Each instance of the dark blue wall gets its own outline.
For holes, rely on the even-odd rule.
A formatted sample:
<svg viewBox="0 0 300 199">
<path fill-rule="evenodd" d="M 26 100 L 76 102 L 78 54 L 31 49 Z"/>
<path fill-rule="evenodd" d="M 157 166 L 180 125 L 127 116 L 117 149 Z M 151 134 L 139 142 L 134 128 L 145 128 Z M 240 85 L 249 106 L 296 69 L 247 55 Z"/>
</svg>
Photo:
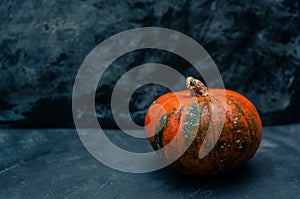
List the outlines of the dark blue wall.
<svg viewBox="0 0 300 199">
<path fill-rule="evenodd" d="M 132 0 L 119 1 L 113 0 L 59 0 L 55 1 L 43 0 L 39 1 L 19 0 L 1 0 L 0 7 L 0 121 L 2 126 L 29 127 L 69 127 L 73 125 L 71 110 L 71 92 L 76 73 L 85 56 L 98 44 L 105 39 L 119 32 L 138 27 L 151 26 L 170 28 L 186 34 L 198 41 L 210 53 L 220 70 L 226 87 L 244 94 L 255 104 L 261 115 L 264 125 L 270 125 L 300 122 L 299 105 L 300 97 L 299 93 L 300 73 L 300 31 L 299 2 L 292 0 L 219 1 L 197 0 L 176 1 Z M 168 53 L 153 50 L 133 52 L 126 55 L 115 61 L 106 73 L 105 82 L 101 84 L 97 93 L 97 108 L 102 125 L 106 127 L 115 127 L 110 110 L 110 101 L 108 97 L 114 84 L 120 76 L 133 66 L 154 61 L 170 65 L 186 75 L 194 75 L 190 65 L 183 60 Z M 142 123 L 146 109 L 156 97 L 167 91 L 164 87 L 154 85 L 148 85 L 137 90 L 130 105 L 133 119 L 138 123 Z"/>
</svg>

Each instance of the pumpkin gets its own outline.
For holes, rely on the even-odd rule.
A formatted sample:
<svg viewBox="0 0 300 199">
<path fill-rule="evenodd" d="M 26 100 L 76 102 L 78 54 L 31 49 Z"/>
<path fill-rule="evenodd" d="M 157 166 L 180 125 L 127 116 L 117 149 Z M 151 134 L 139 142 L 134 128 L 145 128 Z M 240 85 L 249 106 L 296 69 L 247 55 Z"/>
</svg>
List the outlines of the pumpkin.
<svg viewBox="0 0 300 199">
<path fill-rule="evenodd" d="M 162 149 L 172 141 L 178 132 L 176 143 L 171 149 L 164 152 L 163 155 L 166 160 L 170 159 L 177 154 L 183 154 L 169 165 L 170 167 L 183 174 L 205 176 L 227 174 L 237 169 L 244 164 L 254 155 L 258 148 L 262 137 L 262 124 L 258 113 L 254 105 L 244 96 L 236 92 L 229 90 L 225 90 L 226 97 L 216 94 L 210 97 L 210 93 L 218 93 L 216 89 L 209 89 L 200 81 L 192 77 L 188 77 L 186 83 L 188 89 L 183 91 L 164 94 L 152 103 L 147 112 L 145 119 L 145 130 L 149 140 L 154 150 Z M 199 152 L 202 146 L 208 143 L 215 144 L 208 153 L 203 157 L 199 156 Z M 218 125 L 218 123 L 224 124 L 217 136 L 215 132 L 208 136 L 208 129 Z M 212 111 L 212 107 L 217 119 L 213 122 L 211 121 Z M 217 115 L 219 111 L 224 111 L 223 117 Z M 187 148 L 186 143 L 191 143 Z"/>
</svg>

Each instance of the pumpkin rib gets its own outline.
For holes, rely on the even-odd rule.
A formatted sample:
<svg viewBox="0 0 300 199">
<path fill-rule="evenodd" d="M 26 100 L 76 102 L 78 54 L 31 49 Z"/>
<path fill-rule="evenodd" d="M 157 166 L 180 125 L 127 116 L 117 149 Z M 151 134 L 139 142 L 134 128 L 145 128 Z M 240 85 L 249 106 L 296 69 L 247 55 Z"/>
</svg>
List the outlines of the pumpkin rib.
<svg viewBox="0 0 300 199">
<path fill-rule="evenodd" d="M 168 94 L 164 94 L 168 96 L 168 98 L 166 98 L 163 96 L 160 97 L 152 103 L 152 105 L 156 104 L 162 106 L 160 107 L 164 107 L 163 113 L 162 111 L 158 111 L 156 116 L 155 118 L 159 117 L 160 118 L 159 123 L 160 125 L 161 121 L 160 123 L 161 118 L 165 115 L 167 116 L 169 110 L 168 110 L 166 106 L 168 103 L 170 101 L 174 99 L 174 96 L 176 99 L 176 95 L 173 93 L 166 93 Z M 146 119 L 145 123 L 147 127 L 147 123 L 148 125 L 149 123 L 148 119 L 149 121 L 150 119 L 150 123 L 153 122 L 151 117 L 149 116 L 147 121 L 147 117 L 146 118 Z M 152 137 L 155 139 L 155 135 L 158 133 L 157 130 L 157 126 L 155 126 L 155 130 L 156 132 L 154 136 Z M 153 142 L 155 141 L 155 140 L 151 141 L 151 139 L 150 137 L 150 141 Z M 145 115 L 147 116 L 149 114 Z M 159 115 L 162 114 L 161 116 Z M 165 99 L 167 100 L 164 100 Z"/>
<path fill-rule="evenodd" d="M 175 122 L 176 121 L 178 122 L 174 124 L 173 123 L 169 123 L 171 124 L 165 129 L 165 133 L 164 133 L 168 139 L 165 139 L 164 142 L 164 146 L 168 145 L 174 138 L 175 137 L 177 133 L 181 133 L 179 132 L 180 130 L 178 127 L 181 125 L 180 124 L 182 115 L 182 111 L 183 107 L 179 107 L 181 108 L 174 110 L 173 114 L 172 115 L 172 116 L 177 115 L 178 115 L 177 118 L 174 118 Z M 179 126 L 176 128 L 178 128 L 178 130 L 175 130 L 175 135 L 172 134 L 174 134 L 172 130 L 174 129 L 174 126 Z M 176 140 L 177 147 L 179 147 L 179 139 Z"/>
<path fill-rule="evenodd" d="M 197 128 L 198 126 L 198 128 L 194 130 L 196 132 L 191 132 L 196 134 L 189 147 L 191 148 L 192 146 L 192 149 L 195 144 L 196 141 L 197 143 L 197 135 L 199 134 L 199 130 L 202 128 L 199 128 L 200 124 L 199 123 L 202 116 L 201 114 L 203 114 L 203 111 L 205 107 L 209 107 L 207 105 L 205 106 L 203 105 L 201 106 L 201 102 L 203 101 L 198 101 L 198 106 L 200 106 L 200 107 L 197 108 L 201 109 L 199 111 L 198 124 Z M 185 163 L 186 162 L 185 159 L 187 157 L 185 157 L 188 153 L 188 150 L 187 152 L 186 150 L 185 155 L 184 157 L 183 155 L 180 159 L 181 164 L 184 165 L 186 168 Z M 197 156 L 198 158 L 198 153 Z"/>
<path fill-rule="evenodd" d="M 220 141 L 223 137 L 227 136 L 227 140 L 223 141 L 223 142 L 227 143 L 231 143 L 231 140 L 229 136 L 228 138 L 228 133 L 229 134 L 231 134 L 233 138 L 234 141 L 234 134 L 229 133 L 227 132 L 226 119 L 227 119 L 229 123 L 233 123 L 232 122 L 227 112 L 227 111 L 223 105 L 219 100 L 217 97 L 213 96 L 212 98 L 214 98 L 224 110 L 225 112 L 225 118 L 221 118 L 221 119 L 225 119 L 222 130 L 221 129 L 221 133 L 219 139 Z M 227 151 L 224 156 L 225 156 L 224 160 L 225 159 L 228 161 L 232 161 L 232 159 L 230 155 L 229 155 Z M 224 135 L 225 131 L 227 135 Z M 226 103 L 225 101 L 224 103 Z"/>
<path fill-rule="evenodd" d="M 162 115 L 159 121 L 159 123 L 156 127 L 156 131 L 154 137 L 154 143 L 153 143 L 155 147 L 155 150 L 157 150 L 163 147 L 162 142 L 163 138 L 163 134 L 166 122 L 167 122 L 166 117 L 167 117 L 165 113 L 164 115 Z M 162 127 L 162 123 L 163 121 L 163 125 Z"/>
<path fill-rule="evenodd" d="M 260 119 L 258 116 L 258 113 L 254 105 L 249 101 L 246 101 L 248 102 L 244 105 L 249 109 L 250 114 L 251 113 L 248 118 L 249 119 L 250 119 L 253 124 L 257 124 L 253 127 L 254 131 L 256 128 L 256 131 L 261 132 L 262 132 L 261 125 L 262 127 Z M 257 136 L 251 137 L 255 140 L 261 139 L 261 133 L 259 139 Z M 245 96 L 244 99 L 246 99 Z"/>
<path fill-rule="evenodd" d="M 249 151 L 253 150 L 256 151 L 258 148 L 260 144 L 262 134 L 261 122 L 259 116 L 258 118 L 258 113 L 253 104 L 251 102 L 244 106 L 248 107 L 250 114 L 248 118 L 249 119 L 251 120 L 251 124 L 253 124 L 253 126 L 251 126 L 251 129 L 255 132 L 259 132 L 261 133 L 256 133 L 250 138 L 254 141 L 252 142 L 257 144 L 250 146 L 253 148 Z M 250 153 L 248 157 L 248 160 L 252 158 L 254 156 L 255 152 L 253 153 Z"/>
<path fill-rule="evenodd" d="M 226 106 L 226 101 L 224 102 L 222 103 L 215 95 L 214 97 L 211 97 L 216 101 L 213 103 L 217 103 L 218 105 L 218 110 L 225 112 L 225 119 L 223 114 L 220 114 L 218 119 L 224 121 L 223 126 L 220 133 L 217 144 L 221 142 L 222 140 L 223 144 L 221 146 L 219 145 L 215 147 L 219 147 L 218 146 L 221 148 L 221 152 L 223 153 L 219 153 L 219 150 L 216 150 L 217 155 L 218 153 L 217 164 L 222 165 L 223 165 L 222 167 L 226 166 L 227 163 L 225 162 L 231 162 L 232 160 L 232 159 L 229 155 L 228 151 L 225 149 L 224 148 L 224 143 L 227 144 L 231 143 L 233 139 L 234 134 L 232 134 L 228 128 L 226 121 L 226 118 L 231 124 L 231 120 L 227 113 Z M 223 103 L 225 103 L 225 107 L 224 108 L 224 104 Z M 231 148 L 230 146 L 229 151 Z M 223 146 L 223 148 L 220 147 Z M 225 152 L 222 151 L 224 150 Z"/>
<path fill-rule="evenodd" d="M 239 100 L 238 98 L 239 102 L 243 102 L 245 106 L 247 106 L 249 110 L 252 114 L 253 117 L 255 121 L 254 123 L 259 124 L 256 126 L 261 126 L 261 122 L 258 116 L 258 113 L 253 103 L 252 103 L 244 96 L 234 91 L 230 90 L 226 90 L 226 95 L 230 96 L 228 97 L 236 98 L 237 94 L 239 98 Z"/>
<path fill-rule="evenodd" d="M 252 140 L 253 135 L 252 134 L 252 129 L 247 117 L 246 116 L 244 112 L 240 106 L 234 101 L 236 100 L 234 100 L 230 97 L 227 98 L 231 100 L 234 105 L 235 103 L 235 105 L 240 111 L 245 118 L 246 121 L 248 125 L 248 127 L 250 131 L 250 136 Z"/>
<path fill-rule="evenodd" d="M 227 129 L 226 130 L 227 132 L 227 134 L 231 134 L 232 135 L 232 139 L 231 141 L 230 137 L 228 138 L 227 139 L 226 143 L 231 143 L 232 142 L 233 139 L 234 141 L 234 134 L 228 133 L 229 130 Z M 226 155 L 227 157 L 225 158 L 228 160 L 233 161 L 232 157 L 229 155 L 227 155 L 228 154 L 228 150 L 226 154 Z M 230 118 L 226 112 L 226 118 L 228 121 L 228 122 L 232 123 L 231 119 Z M 222 134 L 223 132 L 224 130 L 222 130 Z M 226 129 L 227 128 L 226 126 L 225 126 Z M 224 127 L 222 128 L 224 129 Z"/>
<path fill-rule="evenodd" d="M 206 99 L 206 102 L 208 107 L 208 111 L 210 114 L 210 118 L 208 124 L 209 126 L 212 125 L 213 135 L 213 140 L 215 140 L 215 129 L 214 124 L 212 120 L 212 113 L 211 115 L 212 109 L 210 105 L 211 101 L 211 98 L 210 100 Z M 216 153 L 214 151 L 210 151 L 209 153 L 213 152 L 212 153 L 214 163 L 215 161 L 216 163 Z"/>
<path fill-rule="evenodd" d="M 232 102 L 240 111 L 244 117 L 248 126 L 249 131 L 250 135 L 250 139 L 252 139 L 247 142 L 251 143 L 254 142 L 256 139 L 253 138 L 253 130 L 248 118 L 245 114 L 241 107 L 239 106 L 237 102 L 230 97 L 229 98 Z M 246 151 L 248 151 L 247 154 L 248 158 L 247 159 L 252 156 L 252 152 L 251 147 Z M 251 109 L 249 109 L 248 105 L 247 107 L 251 112 Z"/>
</svg>

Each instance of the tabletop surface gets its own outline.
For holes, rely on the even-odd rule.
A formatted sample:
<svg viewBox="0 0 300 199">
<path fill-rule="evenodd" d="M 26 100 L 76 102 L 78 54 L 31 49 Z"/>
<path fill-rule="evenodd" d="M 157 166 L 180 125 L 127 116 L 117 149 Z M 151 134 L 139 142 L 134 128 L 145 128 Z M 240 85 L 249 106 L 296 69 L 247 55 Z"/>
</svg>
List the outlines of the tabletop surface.
<svg viewBox="0 0 300 199">
<path fill-rule="evenodd" d="M 97 160 L 85 149 L 78 136 L 75 129 L 0 129 L 0 198 L 88 198 L 166 198 L 288 198 L 300 198 L 300 143 L 300 124 L 282 126 L 264 127 L 263 132 L 263 140 L 257 153 L 248 163 L 238 171 L 227 177 L 218 178 L 184 177 L 167 168 L 152 172 L 140 174 L 124 173 L 105 166 Z M 125 137 L 123 131 L 113 130 L 105 130 L 106 135 L 116 144 L 134 151 L 138 151 L 142 148 L 150 149 L 149 143 L 145 140 L 135 138 Z"/>
</svg>

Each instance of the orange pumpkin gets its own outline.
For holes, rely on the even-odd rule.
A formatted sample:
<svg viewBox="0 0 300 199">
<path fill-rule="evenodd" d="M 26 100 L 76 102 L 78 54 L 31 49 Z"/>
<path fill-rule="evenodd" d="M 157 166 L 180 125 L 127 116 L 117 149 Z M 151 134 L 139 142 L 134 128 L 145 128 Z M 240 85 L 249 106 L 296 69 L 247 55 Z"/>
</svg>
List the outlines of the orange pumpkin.
<svg viewBox="0 0 300 199">
<path fill-rule="evenodd" d="M 184 174 L 205 176 L 225 174 L 234 171 L 247 161 L 254 155 L 258 148 L 262 137 L 262 124 L 258 112 L 252 103 L 246 98 L 237 92 L 225 90 L 226 98 L 214 94 L 213 98 L 210 94 L 219 89 L 207 89 L 203 83 L 191 77 L 187 77 L 187 84 L 188 90 L 174 93 L 168 93 L 158 98 L 150 107 L 146 115 L 145 122 L 146 133 L 154 149 L 158 150 L 164 147 L 170 143 L 177 133 L 179 133 L 175 144 L 172 149 L 163 154 L 166 159 L 173 157 L 175 153 L 179 153 L 183 154 L 175 161 L 170 166 L 174 169 Z M 216 114 L 217 122 L 224 122 L 223 128 L 217 137 L 214 133 L 206 137 L 210 125 L 219 125 L 215 122 L 211 122 L 212 108 L 214 106 L 214 113 L 226 110 L 222 117 Z M 212 143 L 216 137 L 215 145 L 207 155 L 203 157 L 198 156 L 205 139 Z M 191 144 L 184 150 L 186 141 L 192 139 Z"/>
</svg>

